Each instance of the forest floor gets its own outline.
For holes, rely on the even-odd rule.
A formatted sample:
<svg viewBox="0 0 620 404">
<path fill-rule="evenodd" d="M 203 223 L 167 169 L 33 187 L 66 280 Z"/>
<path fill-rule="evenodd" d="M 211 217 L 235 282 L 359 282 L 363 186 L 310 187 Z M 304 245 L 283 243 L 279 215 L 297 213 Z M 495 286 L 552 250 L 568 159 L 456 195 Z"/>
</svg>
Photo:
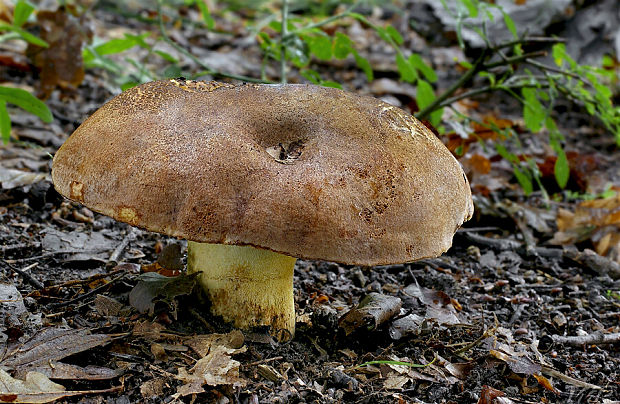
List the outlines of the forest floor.
<svg viewBox="0 0 620 404">
<path fill-rule="evenodd" d="M 604 256 L 591 252 L 603 236 L 619 241 L 617 224 L 605 225 L 604 220 L 620 212 L 620 196 L 585 203 L 553 189 L 553 176 L 544 171 L 550 150 L 544 137 L 526 132 L 511 99 L 500 93 L 461 103 L 471 113 L 512 127 L 520 132 L 523 151 L 538 161 L 551 193 L 560 197 L 546 199 L 540 191 L 526 197 L 514 178 L 509 164 L 498 158 L 489 140 L 471 143 L 461 161 L 471 181 L 476 209 L 474 218 L 455 234 L 453 247 L 441 257 L 405 264 L 369 268 L 299 260 L 295 269 L 296 334 L 292 342 L 278 343 L 264 330 L 239 333 L 210 314 L 205 303 L 193 293 L 194 279 L 183 274 L 185 242 L 122 224 L 60 197 L 50 182 L 51 157 L 71 132 L 115 93 L 109 71 L 89 68 L 75 89 L 53 89 L 47 101 L 55 120 L 49 125 L 18 109 L 10 110 L 15 140 L 0 148 L 0 320 L 0 386 L 25 380 L 18 389 L 38 402 L 121 403 L 198 402 L 235 403 L 307 402 L 328 403 L 613 403 L 620 399 L 620 268 L 614 247 Z M 620 189 L 620 161 L 614 139 L 579 110 L 568 107 L 557 111 L 573 166 L 570 189 L 581 194 Z M 373 44 L 372 35 L 354 23 L 347 28 L 375 68 L 376 80 L 370 83 L 351 64 L 322 62 L 317 68 L 348 90 L 373 95 L 407 108 L 415 90 L 399 81 L 389 48 Z M 240 22 L 230 19 L 219 23 L 227 35 L 212 35 L 176 27 L 171 36 L 197 56 L 240 74 L 258 76 L 261 62 L 260 49 L 248 45 L 249 34 Z M 100 8 L 91 14 L 95 34 L 108 38 L 126 33 L 156 32 L 156 25 Z M 451 59 L 463 54 L 454 43 L 429 46 L 424 55 L 440 70 L 438 88 L 446 88 L 459 74 Z M 39 78 L 13 53 L 13 64 L 0 69 L 0 83 L 40 90 Z M 389 20 L 396 28 L 408 14 L 386 13 L 373 15 L 379 23 Z M 410 32 L 406 40 L 418 45 L 426 40 Z M 143 278 L 145 272 L 157 272 L 171 278 Z M 570 220 L 576 226 L 560 232 L 557 225 Z M 589 236 L 577 238 L 574 232 L 587 227 Z M 0 402 L 13 402 L 10 394 L 0 393 Z M 276 75 L 276 64 L 267 70 Z"/>
</svg>

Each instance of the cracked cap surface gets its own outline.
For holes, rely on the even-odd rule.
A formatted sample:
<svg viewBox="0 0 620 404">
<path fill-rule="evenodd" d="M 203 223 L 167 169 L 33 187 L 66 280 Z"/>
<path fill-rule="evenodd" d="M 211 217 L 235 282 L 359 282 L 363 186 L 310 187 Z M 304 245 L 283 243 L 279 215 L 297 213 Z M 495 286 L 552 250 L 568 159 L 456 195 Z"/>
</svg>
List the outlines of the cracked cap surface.
<svg viewBox="0 0 620 404">
<path fill-rule="evenodd" d="M 177 79 L 152 82 L 127 90 L 101 107 L 70 136 L 54 156 L 52 176 L 56 189 L 66 197 L 80 202 L 93 210 L 138 227 L 199 242 L 250 245 L 301 258 L 326 260 L 355 265 L 394 264 L 440 255 L 450 247 L 454 233 L 474 212 L 469 184 L 458 162 L 430 130 L 404 111 L 376 99 L 331 88 L 308 85 L 238 85 Z"/>
</svg>

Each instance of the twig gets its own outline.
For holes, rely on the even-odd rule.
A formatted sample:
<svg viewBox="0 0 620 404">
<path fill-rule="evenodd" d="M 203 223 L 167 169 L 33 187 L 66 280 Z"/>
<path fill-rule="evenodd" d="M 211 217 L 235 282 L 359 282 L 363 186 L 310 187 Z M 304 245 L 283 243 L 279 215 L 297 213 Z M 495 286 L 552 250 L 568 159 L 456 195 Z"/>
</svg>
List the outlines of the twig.
<svg viewBox="0 0 620 404">
<path fill-rule="evenodd" d="M 272 81 L 259 79 L 251 77 L 227 73 L 215 70 L 206 64 L 190 52 L 179 45 L 169 37 L 165 29 L 163 21 L 161 5 L 162 1 L 161 0 L 157 2 L 158 21 L 159 29 L 162 36 L 162 39 L 176 50 L 184 55 L 205 70 L 205 73 L 218 77 L 224 77 L 247 82 L 260 83 L 273 83 Z"/>
<path fill-rule="evenodd" d="M 98 293 L 105 289 L 109 287 L 113 284 L 128 275 L 124 273 L 119 276 L 111 280 L 107 283 L 98 287 L 67 301 L 51 304 L 47 307 L 54 309 L 62 307 L 78 302 Z"/>
<path fill-rule="evenodd" d="M 537 42 L 544 43 L 562 43 L 567 41 L 563 38 L 545 37 L 536 37 L 526 37 L 496 45 L 492 50 L 496 51 L 500 49 L 514 46 L 520 44 Z"/>
<path fill-rule="evenodd" d="M 440 108 L 448 106 L 457 101 L 466 98 L 485 93 L 489 93 L 498 90 L 518 89 L 525 88 L 546 88 L 547 86 L 543 84 L 525 83 L 520 83 L 522 84 L 508 85 L 505 84 L 496 86 L 487 86 L 465 92 L 453 97 L 445 99 L 445 100 L 438 104 L 436 108 Z"/>
<path fill-rule="evenodd" d="M 20 250 L 26 248 L 39 248 L 41 244 L 39 243 L 41 242 L 33 242 L 31 243 L 19 243 L 1 246 L 0 249 L 1 252 L 4 253 L 15 250 Z"/>
<path fill-rule="evenodd" d="M 42 289 L 46 286 L 26 272 L 27 271 L 35 267 L 40 263 L 36 262 L 22 269 L 21 270 L 15 267 L 10 264 L 5 260 L 3 260 L 5 265 L 14 272 L 21 276 L 25 280 L 34 287 L 38 289 Z"/>
<path fill-rule="evenodd" d="M 513 250 L 525 255 L 536 255 L 541 257 L 571 260 L 596 273 L 603 276 L 607 275 L 613 279 L 620 279 L 620 264 L 596 253 L 588 249 L 581 251 L 564 248 L 565 249 L 533 246 L 528 248 L 522 243 L 518 241 L 507 239 L 496 239 L 473 233 L 460 233 L 469 240 L 477 244 L 484 245 L 497 250 Z"/>
<path fill-rule="evenodd" d="M 242 366 L 247 367 L 253 366 L 279 360 L 283 359 L 283 357 L 281 356 L 276 356 L 274 357 L 260 360 L 242 365 Z"/>
<path fill-rule="evenodd" d="M 358 0 L 350 5 L 345 11 L 322 20 L 317 22 L 300 28 L 287 33 L 287 35 L 282 37 L 282 41 L 287 40 L 299 34 L 299 33 L 314 29 L 328 24 L 342 18 L 349 17 L 352 10 L 356 8 L 360 3 L 361 1 Z"/>
<path fill-rule="evenodd" d="M 453 94 L 475 75 L 481 68 L 488 55 L 489 50 L 485 48 L 475 63 L 460 79 L 455 82 L 438 97 L 430 104 L 414 115 L 419 119 L 423 119 L 426 117 Z"/>
<path fill-rule="evenodd" d="M 466 233 L 462 234 L 469 240 L 477 244 L 484 245 L 494 249 L 501 250 L 515 250 L 521 247 L 523 244 L 517 241 L 503 238 L 499 239 L 492 238 L 473 233 Z"/>
<path fill-rule="evenodd" d="M 584 82 L 591 86 L 593 85 L 585 78 L 575 73 L 551 66 L 546 65 L 537 61 L 530 59 L 525 59 L 525 63 L 532 65 L 541 69 L 568 76 L 575 78 Z"/>
<path fill-rule="evenodd" d="M 106 265 L 108 267 L 112 267 L 117 265 L 119 259 L 124 250 L 132 239 L 135 239 L 136 231 L 134 227 L 129 227 L 127 233 L 123 239 L 115 249 L 110 256 Z"/>
<path fill-rule="evenodd" d="M 281 75 L 280 80 L 281 84 L 287 84 L 286 53 L 286 46 L 284 38 L 288 35 L 288 0 L 282 0 L 282 4 L 281 17 L 282 20 L 281 25 L 281 40 L 280 47 L 281 45 L 280 56 L 280 73 Z"/>
<path fill-rule="evenodd" d="M 587 249 L 583 251 L 565 249 L 564 252 L 564 257 L 588 268 L 601 275 L 608 275 L 613 279 L 620 279 L 620 264 L 606 257 L 602 256 L 591 250 Z"/>
<path fill-rule="evenodd" d="M 525 61 L 529 58 L 535 57 L 546 56 L 548 52 L 544 51 L 538 51 L 525 54 L 507 58 L 501 61 L 496 62 L 483 65 L 481 70 L 488 70 L 493 68 L 512 64 Z"/>
<path fill-rule="evenodd" d="M 550 335 L 550 337 L 554 343 L 573 346 L 592 345 L 600 345 L 615 344 L 620 342 L 620 333 L 604 333 L 601 331 L 596 331 L 590 334 L 579 336 Z"/>
</svg>

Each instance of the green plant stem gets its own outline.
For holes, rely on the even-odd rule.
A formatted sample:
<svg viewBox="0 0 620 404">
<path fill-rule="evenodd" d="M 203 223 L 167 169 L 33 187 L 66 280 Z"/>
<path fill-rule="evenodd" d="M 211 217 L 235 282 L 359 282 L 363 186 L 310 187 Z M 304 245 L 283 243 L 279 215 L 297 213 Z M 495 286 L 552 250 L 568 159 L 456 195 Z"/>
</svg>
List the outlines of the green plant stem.
<svg viewBox="0 0 620 404">
<path fill-rule="evenodd" d="M 357 7 L 360 3 L 362 2 L 358 0 L 352 4 L 343 12 L 327 18 L 318 22 L 314 23 L 308 25 L 292 31 L 287 33 L 287 35 L 282 37 L 283 41 L 291 38 L 303 32 L 317 28 L 319 28 L 323 26 L 343 18 L 350 16 L 351 11 Z"/>
<path fill-rule="evenodd" d="M 542 70 L 553 72 L 568 76 L 582 81 L 592 87 L 592 84 L 585 78 L 575 73 L 551 66 L 546 65 L 537 61 L 530 59 L 526 59 L 525 62 L 526 63 L 536 67 Z"/>
<path fill-rule="evenodd" d="M 168 35 L 163 23 L 161 4 L 163 2 L 160 0 L 157 7 L 159 28 L 162 39 L 176 50 L 184 55 L 205 70 L 205 73 L 209 74 L 215 77 L 220 77 L 229 78 L 242 81 L 256 83 L 273 83 L 272 81 L 259 79 L 251 77 L 227 73 L 216 70 L 207 65 L 194 55 L 173 41 Z"/>
<path fill-rule="evenodd" d="M 538 42 L 541 43 L 562 43 L 567 41 L 563 38 L 543 37 L 524 37 L 526 38 L 521 38 L 511 41 L 500 44 L 492 48 L 492 51 L 497 51 L 501 49 L 510 47 L 521 44 Z"/>
<path fill-rule="evenodd" d="M 286 46 L 285 39 L 288 33 L 288 0 L 282 0 L 281 21 L 281 38 L 280 63 L 280 73 L 281 75 L 280 80 L 281 84 L 287 84 L 286 53 Z"/>
<path fill-rule="evenodd" d="M 503 59 L 505 60 L 492 63 L 486 64 L 482 66 L 481 70 L 488 70 L 493 68 L 512 64 L 522 62 L 529 58 L 538 57 L 543 57 L 547 55 L 547 51 L 538 51 L 534 52 Z"/>
<path fill-rule="evenodd" d="M 476 62 L 460 79 L 455 82 L 431 103 L 416 114 L 415 117 L 419 119 L 425 119 L 430 113 L 439 108 L 440 105 L 445 101 L 468 81 L 481 69 L 488 53 L 488 49 L 484 49 Z"/>
<path fill-rule="evenodd" d="M 485 93 L 489 93 L 498 90 L 502 90 L 506 91 L 510 89 L 533 88 L 546 88 L 547 86 L 539 84 L 527 83 L 521 83 L 523 84 L 507 85 L 491 86 L 487 86 L 468 91 L 460 94 L 456 96 L 445 99 L 441 103 L 437 105 L 437 109 L 442 108 L 448 106 L 457 101 L 477 95 Z"/>
</svg>

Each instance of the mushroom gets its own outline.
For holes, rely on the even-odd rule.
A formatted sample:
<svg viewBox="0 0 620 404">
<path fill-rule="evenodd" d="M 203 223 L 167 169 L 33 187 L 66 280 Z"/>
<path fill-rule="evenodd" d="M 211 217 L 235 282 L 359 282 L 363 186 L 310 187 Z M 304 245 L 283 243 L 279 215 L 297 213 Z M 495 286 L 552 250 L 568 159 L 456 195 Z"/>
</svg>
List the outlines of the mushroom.
<svg viewBox="0 0 620 404">
<path fill-rule="evenodd" d="M 264 325 L 271 326 L 281 340 L 294 336 L 293 269 L 297 258 L 370 266 L 401 263 L 439 255 L 450 248 L 454 232 L 472 215 L 473 207 L 469 184 L 458 162 L 430 130 L 404 111 L 376 99 L 331 88 L 309 85 L 281 85 L 231 84 L 174 79 L 147 83 L 121 93 L 96 111 L 67 140 L 54 156 L 52 176 L 57 192 L 93 210 L 138 227 L 188 240 L 188 272 L 201 272 L 200 282 L 211 302 L 211 311 L 242 329 Z"/>
</svg>

